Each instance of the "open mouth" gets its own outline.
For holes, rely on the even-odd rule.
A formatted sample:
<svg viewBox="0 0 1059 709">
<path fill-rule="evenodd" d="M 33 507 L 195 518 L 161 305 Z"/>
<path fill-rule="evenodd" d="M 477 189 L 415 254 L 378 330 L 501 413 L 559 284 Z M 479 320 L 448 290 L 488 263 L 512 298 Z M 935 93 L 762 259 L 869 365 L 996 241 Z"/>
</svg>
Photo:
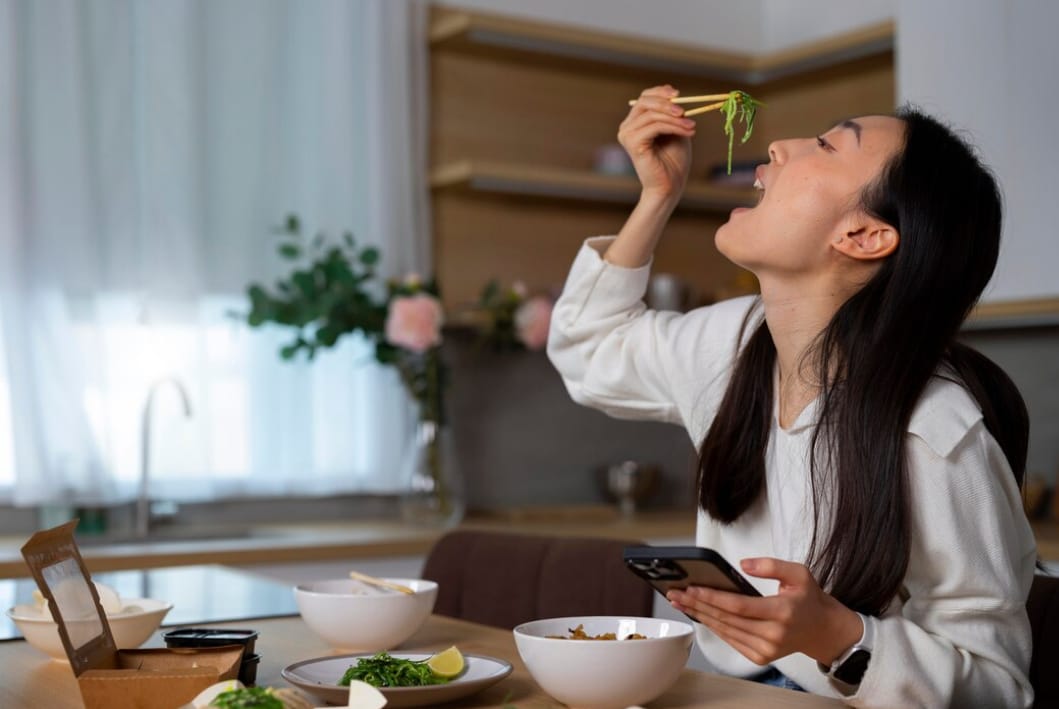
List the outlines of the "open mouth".
<svg viewBox="0 0 1059 709">
<path fill-rule="evenodd" d="M 760 204 L 765 194 L 765 185 L 762 178 L 764 169 L 764 165 L 760 165 L 756 168 L 753 186 L 758 192 L 758 197 L 757 204 Z"/>
</svg>

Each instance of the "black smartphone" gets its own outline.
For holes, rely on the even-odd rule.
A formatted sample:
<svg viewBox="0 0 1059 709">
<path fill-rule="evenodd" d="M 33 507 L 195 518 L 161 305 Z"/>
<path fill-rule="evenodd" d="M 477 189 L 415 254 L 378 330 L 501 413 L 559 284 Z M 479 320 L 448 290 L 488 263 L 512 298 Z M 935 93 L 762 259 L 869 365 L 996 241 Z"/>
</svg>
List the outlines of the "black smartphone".
<svg viewBox="0 0 1059 709">
<path fill-rule="evenodd" d="M 756 596 L 761 595 L 753 585 L 718 553 L 711 549 L 693 546 L 632 546 L 625 548 L 623 556 L 626 566 L 633 572 L 648 582 L 664 596 L 669 589 L 683 589 L 689 586 L 704 586 L 716 589 Z"/>
</svg>

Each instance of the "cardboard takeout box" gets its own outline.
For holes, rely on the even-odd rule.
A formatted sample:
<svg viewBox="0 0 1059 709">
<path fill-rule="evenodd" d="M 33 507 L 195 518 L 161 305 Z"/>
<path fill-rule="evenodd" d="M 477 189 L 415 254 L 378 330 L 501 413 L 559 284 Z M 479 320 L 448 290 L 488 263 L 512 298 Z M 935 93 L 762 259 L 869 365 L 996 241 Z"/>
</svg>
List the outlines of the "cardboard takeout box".
<svg viewBox="0 0 1059 709">
<path fill-rule="evenodd" d="M 41 592 L 46 598 L 87 709 L 172 709 L 190 702 L 200 691 L 221 680 L 237 678 L 243 647 L 239 645 L 197 649 L 117 649 L 107 619 L 73 536 L 77 520 L 34 534 L 22 548 L 22 554 Z"/>
</svg>

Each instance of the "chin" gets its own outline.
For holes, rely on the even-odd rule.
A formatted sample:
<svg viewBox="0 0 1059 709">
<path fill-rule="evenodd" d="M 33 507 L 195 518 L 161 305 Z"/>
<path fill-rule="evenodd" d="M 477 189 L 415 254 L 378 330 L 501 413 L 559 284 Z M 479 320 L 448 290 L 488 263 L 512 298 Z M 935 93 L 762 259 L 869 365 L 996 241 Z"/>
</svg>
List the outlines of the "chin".
<svg viewBox="0 0 1059 709">
<path fill-rule="evenodd" d="M 730 223 L 726 222 L 717 229 L 714 236 L 714 240 L 715 246 L 719 252 L 729 260 L 738 265 L 740 265 L 735 257 L 737 236 Z"/>
<path fill-rule="evenodd" d="M 762 264 L 763 257 L 766 252 L 766 245 L 753 236 L 759 229 L 752 224 L 746 223 L 737 219 L 735 224 L 731 219 L 720 226 L 715 233 L 714 242 L 718 252 L 735 265 L 756 274 L 757 270 Z"/>
</svg>

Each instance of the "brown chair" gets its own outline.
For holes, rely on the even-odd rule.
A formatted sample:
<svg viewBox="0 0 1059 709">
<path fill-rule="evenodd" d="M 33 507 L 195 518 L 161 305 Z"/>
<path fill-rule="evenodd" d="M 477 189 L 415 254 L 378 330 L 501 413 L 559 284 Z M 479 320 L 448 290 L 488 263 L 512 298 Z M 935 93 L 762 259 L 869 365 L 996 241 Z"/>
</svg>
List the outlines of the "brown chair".
<svg viewBox="0 0 1059 709">
<path fill-rule="evenodd" d="M 654 590 L 625 568 L 622 558 L 623 548 L 638 542 L 590 538 L 551 537 L 466 530 L 459 530 L 448 533 L 438 540 L 427 557 L 421 576 L 439 584 L 435 613 L 508 629 L 532 619 L 578 615 L 608 615 L 651 616 Z"/>
<path fill-rule="evenodd" d="M 1033 581 L 1027 603 L 1027 608 L 1032 631 L 1033 648 L 1029 679 L 1035 691 L 1034 707 L 1041 709 L 1059 707 L 1059 578 L 1037 575 Z"/>
</svg>

